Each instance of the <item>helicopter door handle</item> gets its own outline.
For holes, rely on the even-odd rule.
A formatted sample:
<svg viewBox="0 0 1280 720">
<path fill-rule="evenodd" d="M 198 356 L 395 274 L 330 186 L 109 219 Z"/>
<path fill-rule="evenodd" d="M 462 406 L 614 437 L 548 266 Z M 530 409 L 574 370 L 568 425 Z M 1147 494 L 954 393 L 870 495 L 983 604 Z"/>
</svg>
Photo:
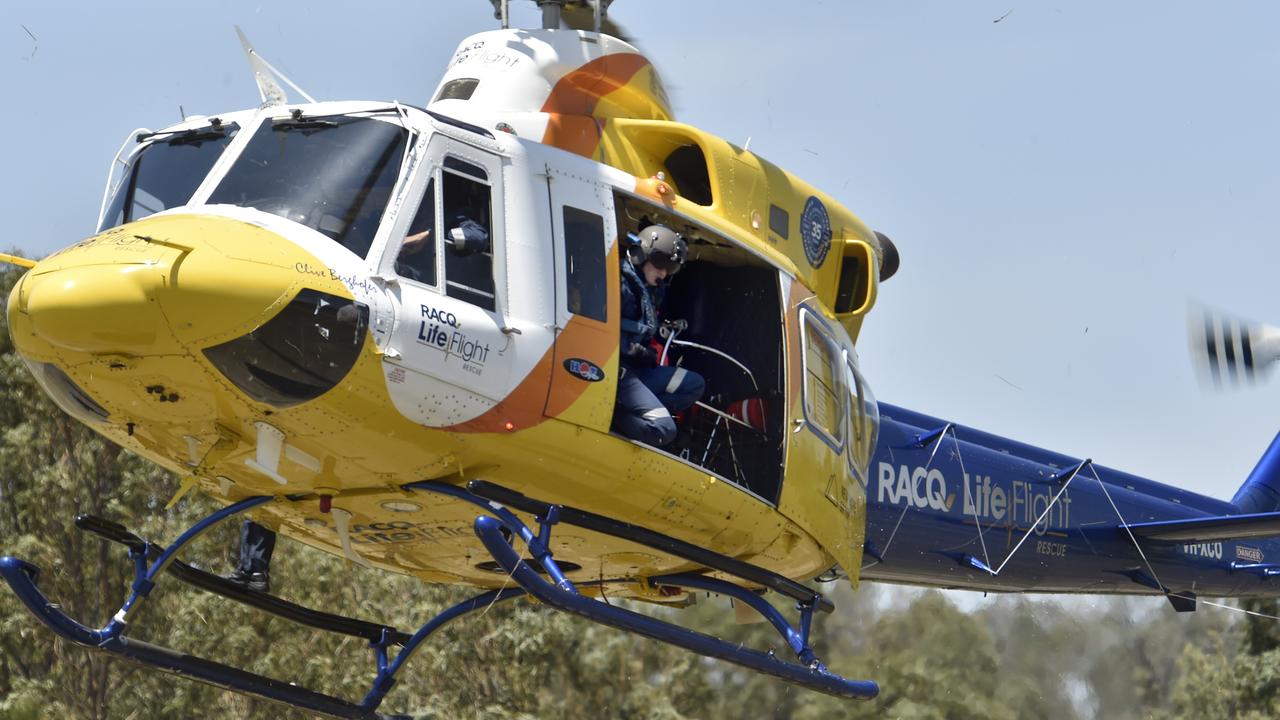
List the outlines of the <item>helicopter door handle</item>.
<svg viewBox="0 0 1280 720">
<path fill-rule="evenodd" d="M 797 433 L 804 427 L 805 421 L 803 418 L 797 418 L 794 422 L 794 426 L 793 433 Z"/>
</svg>

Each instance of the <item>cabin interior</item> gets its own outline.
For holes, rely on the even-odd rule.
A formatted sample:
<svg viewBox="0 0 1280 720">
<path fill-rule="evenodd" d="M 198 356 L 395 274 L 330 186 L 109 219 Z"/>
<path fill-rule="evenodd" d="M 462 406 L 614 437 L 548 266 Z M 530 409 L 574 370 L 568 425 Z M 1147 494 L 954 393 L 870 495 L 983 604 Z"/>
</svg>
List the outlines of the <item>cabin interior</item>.
<svg viewBox="0 0 1280 720">
<path fill-rule="evenodd" d="M 678 436 L 672 445 L 662 449 L 740 486 L 774 505 L 780 495 L 783 466 L 785 410 L 783 340 L 783 309 L 778 271 L 746 248 L 705 227 L 634 196 L 616 192 L 617 226 L 623 241 L 649 223 L 664 224 L 683 235 L 689 246 L 689 258 L 682 269 L 667 280 L 668 286 L 658 314 L 666 336 L 657 338 L 659 354 L 666 353 L 666 362 L 700 373 L 706 381 L 706 392 L 697 405 L 677 416 Z"/>
</svg>

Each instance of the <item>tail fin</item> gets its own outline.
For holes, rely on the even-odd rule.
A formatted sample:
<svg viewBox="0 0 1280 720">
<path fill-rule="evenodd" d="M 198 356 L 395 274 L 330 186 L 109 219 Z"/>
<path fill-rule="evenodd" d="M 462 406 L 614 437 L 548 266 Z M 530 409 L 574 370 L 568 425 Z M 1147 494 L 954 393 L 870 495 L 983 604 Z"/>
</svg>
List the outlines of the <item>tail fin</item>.
<svg viewBox="0 0 1280 720">
<path fill-rule="evenodd" d="M 1241 514 L 1261 513 L 1280 510 L 1280 435 L 1278 433 L 1249 476 L 1232 499 L 1232 503 Z"/>
</svg>

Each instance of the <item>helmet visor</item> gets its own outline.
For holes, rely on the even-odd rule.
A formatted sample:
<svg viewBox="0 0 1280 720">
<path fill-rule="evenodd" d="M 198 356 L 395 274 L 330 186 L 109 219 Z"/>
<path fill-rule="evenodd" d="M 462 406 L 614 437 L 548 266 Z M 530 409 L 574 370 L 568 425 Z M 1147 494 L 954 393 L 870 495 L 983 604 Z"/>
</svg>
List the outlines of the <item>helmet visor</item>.
<svg viewBox="0 0 1280 720">
<path fill-rule="evenodd" d="M 667 272 L 673 274 L 679 271 L 687 258 L 687 245 L 685 240 L 679 235 L 666 229 L 664 238 L 655 233 L 653 245 L 649 250 L 647 258 L 654 266 Z"/>
<path fill-rule="evenodd" d="M 683 265 L 683 253 L 668 254 L 660 251 L 655 251 L 650 253 L 646 260 L 656 267 L 670 274 L 674 274 L 680 270 Z"/>
</svg>

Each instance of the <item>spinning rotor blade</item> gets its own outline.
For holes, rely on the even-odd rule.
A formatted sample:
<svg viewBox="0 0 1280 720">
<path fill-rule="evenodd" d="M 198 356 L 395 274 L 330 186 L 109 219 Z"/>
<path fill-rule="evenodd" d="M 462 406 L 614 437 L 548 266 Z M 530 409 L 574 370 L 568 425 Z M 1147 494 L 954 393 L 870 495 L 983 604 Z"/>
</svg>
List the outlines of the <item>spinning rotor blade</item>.
<svg viewBox="0 0 1280 720">
<path fill-rule="evenodd" d="M 620 25 L 609 18 L 607 12 L 612 0 L 566 0 L 560 9 L 561 20 L 566 27 L 577 30 L 595 31 L 595 13 L 594 4 L 598 2 L 601 6 L 601 14 L 599 32 L 612 36 L 634 45 L 635 41 Z"/>
<path fill-rule="evenodd" d="M 1193 307 L 1188 316 L 1190 345 L 1193 362 L 1197 368 L 1217 389 L 1225 382 L 1232 384 L 1251 383 L 1280 357 L 1280 327 L 1254 323 L 1208 309 Z"/>
</svg>

